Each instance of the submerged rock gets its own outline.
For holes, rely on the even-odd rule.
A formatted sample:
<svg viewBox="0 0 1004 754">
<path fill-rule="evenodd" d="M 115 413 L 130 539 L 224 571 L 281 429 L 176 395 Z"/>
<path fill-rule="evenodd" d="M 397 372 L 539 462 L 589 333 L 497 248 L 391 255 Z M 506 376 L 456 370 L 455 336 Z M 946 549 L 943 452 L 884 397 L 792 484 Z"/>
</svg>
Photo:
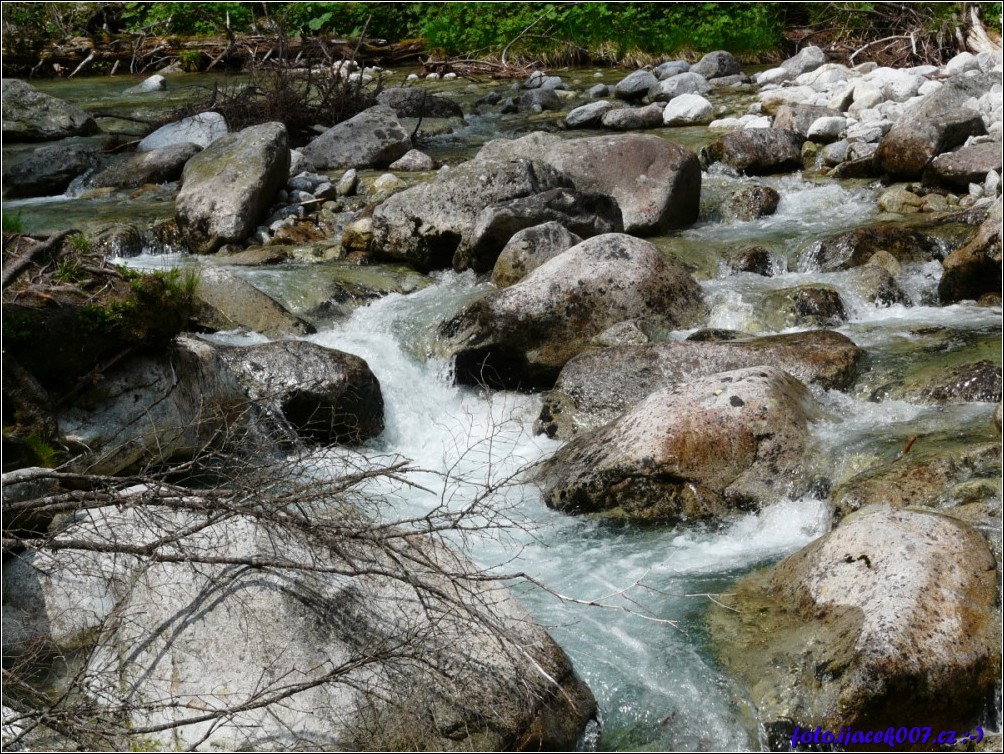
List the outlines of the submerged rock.
<svg viewBox="0 0 1004 754">
<path fill-rule="evenodd" d="M 2 134 L 5 141 L 39 141 L 54 140 L 77 135 L 87 135 L 96 133 L 100 130 L 92 117 L 77 106 L 41 92 L 26 82 L 18 79 L 2 78 Z"/>
<path fill-rule="evenodd" d="M 755 367 L 701 377 L 654 392 L 622 416 L 600 429 L 580 435 L 561 448 L 542 467 L 537 477 L 546 505 L 571 513 L 591 513 L 603 518 L 650 523 L 671 523 L 717 518 L 789 495 L 798 495 L 805 487 L 798 477 L 808 436 L 807 425 L 814 404 L 803 384 L 775 367 Z"/>
<path fill-rule="evenodd" d="M 768 294 L 763 305 L 765 322 L 771 329 L 780 330 L 790 327 L 835 327 L 847 320 L 847 313 L 838 291 L 825 285 L 808 284 L 772 291 Z"/>
<path fill-rule="evenodd" d="M 723 664 L 744 685 L 768 733 L 771 748 L 789 747 L 795 727 L 838 731 L 845 726 L 861 732 L 900 726 L 920 709 L 932 729 L 966 730 L 980 719 L 984 705 L 1000 676 L 1001 656 L 995 561 L 981 533 L 943 515 L 873 506 L 846 519 L 840 526 L 769 570 L 745 577 L 727 603 L 736 611 L 712 607 L 709 621 L 712 641 Z"/>
<path fill-rule="evenodd" d="M 183 184 L 176 199 L 175 220 L 191 251 L 198 253 L 213 253 L 223 244 L 244 241 L 265 216 L 277 193 L 287 183 L 290 159 L 286 127 L 280 123 L 268 123 L 248 128 L 218 140 L 186 162 L 183 174 Z"/>
<path fill-rule="evenodd" d="M 677 341 L 639 346 L 614 347 L 586 352 L 570 360 L 562 370 L 553 389 L 546 397 L 534 428 L 536 432 L 563 439 L 601 426 L 614 419 L 652 393 L 676 384 L 722 372 L 753 366 L 771 366 L 782 369 L 808 384 L 815 384 L 827 389 L 847 389 L 855 377 L 864 352 L 845 336 L 832 331 L 817 330 L 808 332 L 763 337 L 750 340 L 732 340 L 713 342 Z"/>
<path fill-rule="evenodd" d="M 244 329 L 254 331 L 273 338 L 289 335 L 307 335 L 315 331 L 313 326 L 293 315 L 271 298 L 240 277 L 224 268 L 212 266 L 205 266 L 200 269 L 195 295 L 199 306 L 192 320 L 200 327 L 209 331 Z"/>
<path fill-rule="evenodd" d="M 440 333 L 455 356 L 455 373 L 458 383 L 527 388 L 550 387 L 564 363 L 587 347 L 590 339 L 618 322 L 631 319 L 648 320 L 671 329 L 694 323 L 703 312 L 702 294 L 698 285 L 679 263 L 667 260 L 653 244 L 627 235 L 606 233 L 586 240 L 546 262 L 516 284 L 474 302 L 440 327 Z"/>
</svg>

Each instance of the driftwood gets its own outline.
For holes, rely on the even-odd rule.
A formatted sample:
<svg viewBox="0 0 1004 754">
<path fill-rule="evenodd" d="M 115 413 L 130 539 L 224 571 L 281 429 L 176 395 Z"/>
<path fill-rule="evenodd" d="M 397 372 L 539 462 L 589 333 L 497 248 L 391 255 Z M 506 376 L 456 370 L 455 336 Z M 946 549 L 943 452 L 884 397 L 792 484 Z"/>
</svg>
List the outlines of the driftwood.
<svg viewBox="0 0 1004 754">
<path fill-rule="evenodd" d="M 234 34 L 228 37 L 206 38 L 189 38 L 140 34 L 106 35 L 89 38 L 78 37 L 33 50 L 13 39 L 4 39 L 2 67 L 4 76 L 30 75 L 49 76 L 74 76 L 86 67 L 93 72 L 111 73 L 120 69 L 135 73 L 153 72 L 167 64 L 187 60 L 189 67 L 197 57 L 200 70 L 222 66 L 229 69 L 248 69 L 267 60 L 297 61 L 301 65 L 329 63 L 333 60 L 354 58 L 362 64 L 388 66 L 416 63 L 425 50 L 423 40 L 407 40 L 393 44 L 371 39 L 344 39 L 282 38 L 258 34 Z"/>
<path fill-rule="evenodd" d="M 35 244 L 20 255 L 4 264 L 2 272 L 2 288 L 5 289 L 14 282 L 34 263 L 45 255 L 51 254 L 54 250 L 58 250 L 64 239 L 73 234 L 79 232 L 75 229 L 68 229 L 52 235 L 46 239 Z"/>
</svg>

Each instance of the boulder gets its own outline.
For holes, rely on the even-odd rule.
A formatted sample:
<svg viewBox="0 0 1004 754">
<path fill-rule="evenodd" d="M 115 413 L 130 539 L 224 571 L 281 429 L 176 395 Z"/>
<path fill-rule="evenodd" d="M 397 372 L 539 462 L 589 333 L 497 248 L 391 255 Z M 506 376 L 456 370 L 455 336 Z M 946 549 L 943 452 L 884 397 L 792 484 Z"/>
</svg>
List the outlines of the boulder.
<svg viewBox="0 0 1004 754">
<path fill-rule="evenodd" d="M 964 143 L 969 136 L 985 134 L 986 130 L 980 113 L 966 106 L 971 93 L 958 86 L 946 85 L 907 108 L 900 118 L 883 138 L 879 145 L 878 159 L 884 171 L 900 181 L 920 178 L 925 169 L 936 156 Z"/>
<path fill-rule="evenodd" d="M 555 188 L 571 186 L 571 181 L 548 165 L 526 159 L 479 159 L 464 163 L 438 175 L 433 181 L 412 187 L 396 194 L 375 209 L 372 220 L 372 252 L 375 258 L 408 263 L 422 270 L 440 269 L 450 266 L 463 237 L 475 224 L 481 212 L 492 205 L 541 193 Z"/>
<path fill-rule="evenodd" d="M 558 110 L 562 109 L 561 100 L 554 89 L 545 89 L 539 88 L 525 91 L 520 96 L 518 102 L 518 111 L 526 113 L 538 113 L 547 110 Z"/>
<path fill-rule="evenodd" d="M 300 438 L 323 444 L 357 444 L 380 434 L 384 427 L 384 405 L 379 382 L 363 358 L 305 341 L 285 340 L 247 347 L 221 348 L 222 359 L 237 374 L 249 397 L 260 407 L 269 406 L 271 415 L 283 417 Z"/>
<path fill-rule="evenodd" d="M 499 255 L 492 271 L 491 282 L 501 289 L 519 282 L 530 272 L 545 262 L 581 242 L 582 238 L 568 230 L 565 226 L 558 222 L 552 221 L 521 230 L 511 237 Z"/>
<path fill-rule="evenodd" d="M 408 152 L 412 147 L 411 137 L 402 126 L 394 109 L 384 105 L 378 105 L 367 109 L 347 120 L 337 124 L 315 138 L 301 149 L 309 165 L 318 170 L 348 168 L 385 168 Z"/>
<path fill-rule="evenodd" d="M 602 194 L 585 194 L 572 189 L 560 188 L 486 207 L 479 215 L 473 227 L 464 234 L 461 244 L 454 256 L 453 265 L 456 270 L 472 269 L 481 274 L 492 270 L 501 251 L 516 232 L 550 221 L 556 221 L 583 239 L 607 233 L 619 233 L 623 231 L 621 212 L 614 199 Z"/>
<path fill-rule="evenodd" d="M 105 371 L 101 380 L 78 396 L 58 417 L 62 442 L 76 452 L 69 469 L 94 474 L 115 475 L 138 466 L 157 465 L 176 459 L 191 458 L 210 446 L 238 438 L 248 430 L 253 410 L 235 376 L 222 361 L 215 347 L 193 338 L 178 338 L 160 354 L 130 358 Z"/>
<path fill-rule="evenodd" d="M 73 179 L 94 168 L 97 163 L 97 156 L 89 146 L 78 144 L 55 144 L 38 147 L 28 156 L 5 171 L 3 177 L 3 196 L 8 199 L 42 196 L 55 196 L 63 194 Z"/>
<path fill-rule="evenodd" d="M 727 134 L 713 142 L 701 150 L 702 161 L 706 166 L 716 162 L 721 162 L 740 173 L 752 175 L 761 175 L 798 170 L 802 168 L 801 148 L 804 141 L 803 137 L 795 132 L 770 128 L 772 129 L 745 129 Z"/>
<path fill-rule="evenodd" d="M 700 287 L 678 262 L 667 260 L 657 247 L 641 239 L 621 234 L 604 234 L 586 240 L 541 265 L 516 284 L 475 301 L 440 327 L 440 335 L 455 355 L 455 375 L 458 382 L 474 385 L 483 382 L 507 388 L 550 387 L 564 363 L 586 348 L 591 338 L 618 322 L 639 318 L 670 329 L 689 326 L 704 312 Z"/>
<path fill-rule="evenodd" d="M 810 86 L 792 86 L 763 91 L 758 97 L 763 114 L 775 115 L 779 108 L 786 104 L 815 104 L 819 94 Z"/>
<path fill-rule="evenodd" d="M 873 506 L 846 519 L 840 526 L 767 571 L 754 574 L 741 581 L 727 604 L 736 611 L 713 607 L 709 619 L 711 637 L 719 658 L 734 677 L 743 682 L 774 749 L 789 747 L 796 726 L 804 730 L 852 731 L 865 749 L 862 731 L 897 729 L 923 710 L 923 725 L 937 729 L 968 730 L 979 721 L 1000 674 L 1001 652 L 995 561 L 984 538 L 977 530 L 939 514 Z"/>
<path fill-rule="evenodd" d="M 650 71 L 640 69 L 633 72 L 620 81 L 614 88 L 614 96 L 620 99 L 631 101 L 638 101 L 644 98 L 650 89 L 659 82 L 658 80 Z"/>
<path fill-rule="evenodd" d="M 799 478 L 808 436 L 807 424 L 815 406 L 806 388 L 797 379 L 775 367 L 755 367 L 700 377 L 659 390 L 604 427 L 575 437 L 542 466 L 536 478 L 547 506 L 571 513 L 588 513 L 607 519 L 665 524 L 717 518 L 803 491 L 805 485 Z"/>
<path fill-rule="evenodd" d="M 430 171 L 435 169 L 435 162 L 429 155 L 416 149 L 411 149 L 389 166 L 391 170 L 396 170 L 408 172 Z"/>
<path fill-rule="evenodd" d="M 683 94 L 694 94 L 703 95 L 711 91 L 712 87 L 704 77 L 696 73 L 686 72 L 661 80 L 649 90 L 648 96 L 651 101 L 668 101 Z"/>
<path fill-rule="evenodd" d="M 688 94 L 677 95 L 667 104 L 662 112 L 662 123 L 667 126 L 683 126 L 709 123 L 713 118 L 714 109 L 711 103 L 700 94 Z"/>
<path fill-rule="evenodd" d="M 167 90 L 167 81 L 163 75 L 154 75 L 147 78 L 138 84 L 123 91 L 124 96 L 154 92 Z"/>
<path fill-rule="evenodd" d="M 729 267 L 736 273 L 750 273 L 768 277 L 772 277 L 777 267 L 769 250 L 761 246 L 750 245 L 736 249 L 726 257 Z"/>
<path fill-rule="evenodd" d="M 983 294 L 1000 292 L 1002 280 L 1002 245 L 1001 241 L 1002 211 L 1001 201 L 997 201 L 971 241 L 948 255 L 943 262 L 943 271 L 938 287 L 939 300 L 946 305 L 967 299 L 978 300 Z"/>
<path fill-rule="evenodd" d="M 707 79 L 736 75 L 741 73 L 740 65 L 737 59 L 729 52 L 721 50 L 708 53 L 702 57 L 700 61 L 690 67 L 690 72 L 698 74 Z"/>
<path fill-rule="evenodd" d="M 152 183 L 156 184 L 176 181 L 181 178 L 185 164 L 202 149 L 197 145 L 187 141 L 159 149 L 136 153 L 107 167 L 89 180 L 89 184 L 94 187 L 133 188 Z"/>
<path fill-rule="evenodd" d="M 808 128 L 806 135 L 808 139 L 817 143 L 830 143 L 839 140 L 847 129 L 848 120 L 841 116 L 825 116 L 815 120 Z"/>
<path fill-rule="evenodd" d="M 1002 174 L 1002 145 L 998 142 L 984 142 L 961 147 L 953 151 L 941 154 L 934 158 L 923 173 L 924 183 L 928 185 L 940 185 L 953 189 L 967 191 L 970 183 L 982 184 L 990 171 Z"/>
<path fill-rule="evenodd" d="M 782 62 L 780 67 L 795 77 L 807 72 L 815 70 L 827 62 L 827 58 L 823 50 L 816 46 L 809 46 L 802 49 L 794 56 Z"/>
<path fill-rule="evenodd" d="M 565 140 L 551 134 L 536 133 L 514 140 L 496 140 L 485 145 L 476 159 L 496 158 L 511 159 L 518 157 L 544 162 L 570 178 L 579 191 L 606 194 L 614 198 L 621 209 L 625 232 L 640 235 L 658 234 L 693 223 L 698 218 L 701 177 L 700 166 L 695 155 L 690 150 L 653 135 L 625 134 Z"/>
<path fill-rule="evenodd" d="M 660 80 L 667 79 L 685 72 L 690 71 L 690 64 L 684 60 L 674 60 L 662 63 L 653 69 L 652 73 Z"/>
<path fill-rule="evenodd" d="M 777 109 L 773 123 L 773 128 L 795 132 L 804 137 L 808 136 L 809 129 L 819 118 L 841 116 L 840 112 L 830 108 L 816 105 L 800 104 L 783 104 Z"/>
<path fill-rule="evenodd" d="M 828 389 L 846 389 L 852 383 L 865 352 L 844 335 L 827 330 L 769 336 L 748 340 L 669 342 L 639 346 L 617 347 L 588 351 L 570 360 L 562 370 L 553 389 L 546 397 L 534 431 L 562 439 L 600 427 L 616 418 L 654 392 L 698 378 L 745 367 L 770 366 L 782 369 L 805 383 Z"/>
<path fill-rule="evenodd" d="M 92 117 L 77 106 L 43 93 L 24 81 L 10 78 L 2 78 L 2 137 L 10 142 L 21 141 L 40 141 L 55 140 L 71 136 L 95 134 L 100 130 Z"/>
<path fill-rule="evenodd" d="M 228 134 L 227 123 L 223 116 L 214 112 L 204 112 L 160 127 L 140 141 L 136 148 L 138 152 L 154 151 L 181 144 L 190 143 L 204 148 Z"/>
<path fill-rule="evenodd" d="M 28 652 L 41 647 L 57 658 L 77 652 L 81 661 L 65 681 L 93 696 L 88 713 L 114 715 L 123 727 L 116 748 L 247 750 L 572 750 L 596 711 L 595 700 L 557 644 L 501 584 L 484 580 L 484 572 L 441 541 L 367 520 L 332 482 L 286 482 L 280 470 L 271 470 L 273 483 L 294 486 L 289 498 L 274 492 L 266 500 L 291 508 L 282 515 L 264 515 L 242 499 L 223 499 L 224 516 L 163 503 L 157 489 L 134 488 L 121 494 L 121 505 L 80 512 L 57 534 L 58 540 L 84 547 L 25 552 L 4 567 L 4 657 L 23 662 Z M 312 497 L 317 488 L 337 497 L 321 508 Z M 131 555 L 148 544 L 162 559 Z M 51 662 L 53 675 L 59 679 L 63 665 Z M 244 492 L 251 502 L 260 496 L 249 488 Z M 205 500 L 205 511 L 221 503 Z"/>
<path fill-rule="evenodd" d="M 175 220 L 191 251 L 198 253 L 212 253 L 225 244 L 243 241 L 264 218 L 278 191 L 287 184 L 289 168 L 289 149 L 286 128 L 282 123 L 265 123 L 221 138 L 190 159 L 183 169 L 183 184 L 176 199 Z"/>
<path fill-rule="evenodd" d="M 657 127 L 663 125 L 663 105 L 659 103 L 654 103 L 641 107 L 627 107 L 610 109 L 601 116 L 601 123 L 603 127 L 618 130 L 633 130 Z"/>
<path fill-rule="evenodd" d="M 565 122 L 566 126 L 571 129 L 578 128 L 595 128 L 600 126 L 603 115 L 617 106 L 606 100 L 599 100 L 573 109 L 566 115 Z"/>
<path fill-rule="evenodd" d="M 758 185 L 749 185 L 741 188 L 732 194 L 725 202 L 722 207 L 723 218 L 727 221 L 750 221 L 765 216 L 774 214 L 780 201 L 780 194 L 774 189 L 768 186 Z"/>
<path fill-rule="evenodd" d="M 399 118 L 411 117 L 416 118 L 440 118 L 463 117 L 463 112 L 460 106 L 451 100 L 436 96 L 419 87 L 390 87 L 380 92 L 377 96 L 377 103 L 391 108 Z"/>
<path fill-rule="evenodd" d="M 939 256 L 939 245 L 937 240 L 924 232 L 893 223 L 878 223 L 848 231 L 842 231 L 812 243 L 800 255 L 798 266 L 800 270 L 831 272 L 848 269 L 865 264 L 879 251 L 884 251 L 900 262 L 927 262 Z"/>
<path fill-rule="evenodd" d="M 212 266 L 203 266 L 200 271 L 195 296 L 199 305 L 193 319 L 199 327 L 209 331 L 244 329 L 260 333 L 268 337 L 274 338 L 291 335 L 307 335 L 315 331 L 313 326 L 293 315 L 271 298 L 240 277 L 224 268 Z"/>
</svg>

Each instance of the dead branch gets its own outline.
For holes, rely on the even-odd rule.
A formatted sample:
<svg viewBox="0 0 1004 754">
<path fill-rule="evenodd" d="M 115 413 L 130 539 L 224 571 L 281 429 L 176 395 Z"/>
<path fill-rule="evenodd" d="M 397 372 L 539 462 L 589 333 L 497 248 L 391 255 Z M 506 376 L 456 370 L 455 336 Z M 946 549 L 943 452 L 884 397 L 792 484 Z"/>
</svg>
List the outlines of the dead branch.
<svg viewBox="0 0 1004 754">
<path fill-rule="evenodd" d="M 5 289 L 18 279 L 29 267 L 49 254 L 54 258 L 58 255 L 62 242 L 69 236 L 79 232 L 75 229 L 68 229 L 52 235 L 45 240 L 33 246 L 20 256 L 4 265 L 0 279 L 0 287 Z"/>
</svg>

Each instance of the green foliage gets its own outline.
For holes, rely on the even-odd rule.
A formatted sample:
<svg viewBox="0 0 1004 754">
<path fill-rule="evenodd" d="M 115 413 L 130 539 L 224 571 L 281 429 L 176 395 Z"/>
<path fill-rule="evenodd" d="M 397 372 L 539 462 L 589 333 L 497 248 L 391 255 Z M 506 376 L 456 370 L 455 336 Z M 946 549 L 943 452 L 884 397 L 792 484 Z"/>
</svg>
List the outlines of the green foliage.
<svg viewBox="0 0 1004 754">
<path fill-rule="evenodd" d="M 68 237 L 67 241 L 72 249 L 79 253 L 89 253 L 93 251 L 94 246 L 93 242 L 89 237 L 82 233 L 78 232 Z"/>
<path fill-rule="evenodd" d="M 200 68 L 202 57 L 201 51 L 195 50 L 183 50 L 179 55 L 179 63 L 183 70 L 187 72 L 198 72 Z"/>
<path fill-rule="evenodd" d="M 70 284 L 80 282 L 86 277 L 86 273 L 82 268 L 78 259 L 73 256 L 64 256 L 59 259 L 56 264 L 56 271 L 54 277 L 59 283 Z"/>
<path fill-rule="evenodd" d="M 7 212 L 2 214 L 2 233 L 21 234 L 25 232 L 24 222 L 20 212 Z"/>
<path fill-rule="evenodd" d="M 32 432 L 22 439 L 25 446 L 34 457 L 33 461 L 34 465 L 46 468 L 54 468 L 58 463 L 60 456 L 59 451 L 36 432 Z"/>
<path fill-rule="evenodd" d="M 225 33 L 228 28 L 234 31 L 245 31 L 249 29 L 254 19 L 253 7 L 261 3 L 223 2 L 200 3 L 192 2 L 125 2 L 122 17 L 127 29 L 133 31 L 152 26 L 163 32 L 187 35 L 208 35 Z"/>
</svg>

